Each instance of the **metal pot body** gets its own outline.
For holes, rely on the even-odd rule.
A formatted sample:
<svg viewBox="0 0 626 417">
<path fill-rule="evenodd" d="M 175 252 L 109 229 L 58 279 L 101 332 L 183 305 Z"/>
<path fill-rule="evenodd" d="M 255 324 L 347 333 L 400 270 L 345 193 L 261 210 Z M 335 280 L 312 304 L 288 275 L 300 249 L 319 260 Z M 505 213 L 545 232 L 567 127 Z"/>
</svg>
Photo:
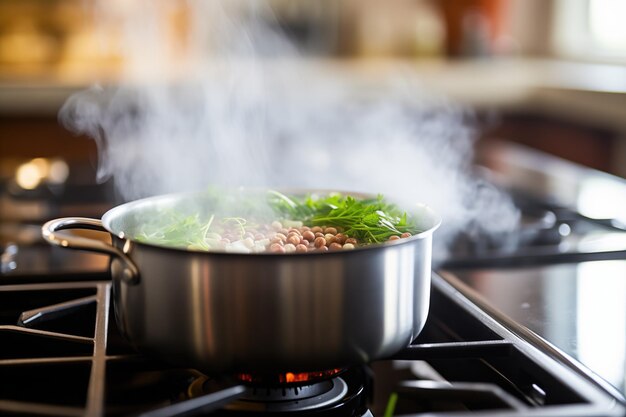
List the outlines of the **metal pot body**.
<svg viewBox="0 0 626 417">
<path fill-rule="evenodd" d="M 411 238 L 355 250 L 313 254 L 241 254 L 196 252 L 152 246 L 128 240 L 112 225 L 124 223 L 127 209 L 121 206 L 104 215 L 104 228 L 112 235 L 113 245 L 105 251 L 112 254 L 113 295 L 116 321 L 123 334 L 139 351 L 166 361 L 215 373 L 233 372 L 266 373 L 323 370 L 347 366 L 389 356 L 405 347 L 419 334 L 425 323 L 429 307 L 432 233 L 438 223 L 429 230 Z M 54 233 L 59 229 L 85 227 L 85 219 L 60 219 L 44 225 L 44 236 L 53 243 L 68 247 L 87 249 L 66 236 L 64 245 Z M 90 220 L 94 229 L 98 227 L 98 220 Z M 65 222 L 65 227 L 59 227 L 59 222 Z"/>
</svg>

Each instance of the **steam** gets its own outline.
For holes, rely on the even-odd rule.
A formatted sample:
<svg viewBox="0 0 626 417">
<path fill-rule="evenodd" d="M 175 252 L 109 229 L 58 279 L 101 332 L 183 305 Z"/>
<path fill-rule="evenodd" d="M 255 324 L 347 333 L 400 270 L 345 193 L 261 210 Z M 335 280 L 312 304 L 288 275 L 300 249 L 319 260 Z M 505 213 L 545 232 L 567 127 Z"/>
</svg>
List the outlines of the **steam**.
<svg viewBox="0 0 626 417">
<path fill-rule="evenodd" d="M 134 2 L 103 0 L 98 2 L 98 18 L 119 28 L 124 79 L 116 86 L 96 86 L 72 96 L 61 109 L 60 120 L 72 130 L 90 135 L 97 141 L 99 150 L 98 180 L 105 180 L 114 175 L 116 187 L 125 200 L 159 194 L 204 188 L 209 185 L 325 188 L 378 193 L 407 204 L 425 202 L 441 215 L 444 225 L 436 237 L 439 242 L 450 240 L 458 230 L 502 232 L 514 227 L 519 216 L 509 198 L 483 182 L 469 175 L 475 133 L 470 112 L 443 99 L 432 95 L 408 73 L 376 84 L 351 72 L 303 59 L 280 32 L 268 6 L 261 1 L 194 1 L 150 0 Z"/>
</svg>

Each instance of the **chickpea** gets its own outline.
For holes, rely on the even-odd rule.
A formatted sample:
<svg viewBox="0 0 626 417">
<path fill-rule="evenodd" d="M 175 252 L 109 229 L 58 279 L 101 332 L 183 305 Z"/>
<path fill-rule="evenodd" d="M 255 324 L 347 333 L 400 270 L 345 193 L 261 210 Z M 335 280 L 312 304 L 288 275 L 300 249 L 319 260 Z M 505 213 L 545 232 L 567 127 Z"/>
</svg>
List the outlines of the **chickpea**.
<svg viewBox="0 0 626 417">
<path fill-rule="evenodd" d="M 290 235 L 287 239 L 288 244 L 292 244 L 295 246 L 299 244 L 300 244 L 301 239 L 299 236 L 295 235 Z"/>
<path fill-rule="evenodd" d="M 318 252 L 327 252 L 328 250 L 329 249 L 325 246 L 322 246 L 315 249 Z"/>
<path fill-rule="evenodd" d="M 270 246 L 270 251 L 274 253 L 285 253 L 285 250 L 283 246 L 275 243 Z"/>
<path fill-rule="evenodd" d="M 408 232 L 403 233 L 401 234 L 401 238 L 407 238 L 412 236 L 412 234 Z"/>
<path fill-rule="evenodd" d="M 280 239 L 281 241 L 285 241 L 287 240 L 287 236 L 281 233 L 276 233 L 274 236 L 274 238 Z"/>
<path fill-rule="evenodd" d="M 257 240 L 262 240 L 266 238 L 267 237 L 263 234 L 261 233 L 257 233 L 254 235 L 254 239 Z"/>
<path fill-rule="evenodd" d="M 320 232 L 315 232 L 315 237 L 324 237 L 324 233 Z"/>
<path fill-rule="evenodd" d="M 346 242 L 347 238 L 348 237 L 341 233 L 337 233 L 335 236 L 337 242 L 343 245 Z"/>
<path fill-rule="evenodd" d="M 315 240 L 315 234 L 311 231 L 306 231 L 302 233 L 302 237 L 307 240 L 310 241 L 311 241 Z"/>
<path fill-rule="evenodd" d="M 317 248 L 325 247 L 326 243 L 326 242 L 325 238 L 321 237 L 317 237 L 314 241 L 314 246 Z"/>
<path fill-rule="evenodd" d="M 285 228 L 283 228 L 279 230 L 279 234 L 280 233 L 286 236 L 289 234 L 289 230 Z"/>
<path fill-rule="evenodd" d="M 286 253 L 292 253 L 296 251 L 296 246 L 290 243 L 288 243 L 284 245 L 285 254 Z"/>
<path fill-rule="evenodd" d="M 324 239 L 325 238 L 327 244 L 329 245 L 337 241 L 335 235 L 328 233 L 324 235 Z"/>
<path fill-rule="evenodd" d="M 300 244 L 307 246 L 311 243 L 306 239 L 302 239 L 300 242 Z"/>
<path fill-rule="evenodd" d="M 316 233 L 320 233 L 324 230 L 322 228 L 318 226 L 315 226 L 311 228 L 311 232 Z"/>
<path fill-rule="evenodd" d="M 388 241 L 392 241 L 400 239 L 400 237 L 396 235 L 393 235 L 389 237 L 388 240 Z"/>
<path fill-rule="evenodd" d="M 350 250 L 355 249 L 355 248 L 354 244 L 349 243 L 345 243 L 342 248 L 342 249 L 346 250 Z"/>
<path fill-rule="evenodd" d="M 327 234 L 331 234 L 336 235 L 337 233 L 337 229 L 333 227 L 328 227 L 324 229 L 324 233 Z"/>
<path fill-rule="evenodd" d="M 271 227 L 275 230 L 278 231 L 282 229 L 283 227 L 282 223 L 278 221 L 275 221 L 271 223 Z"/>
<path fill-rule="evenodd" d="M 280 244 L 278 245 L 283 246 L 284 241 L 282 239 L 275 237 L 269 242 L 272 244 Z"/>
<path fill-rule="evenodd" d="M 357 240 L 353 238 L 347 238 L 345 242 L 345 244 L 351 244 L 356 246 L 357 244 Z"/>
<path fill-rule="evenodd" d="M 307 246 L 306 246 L 302 244 L 298 244 L 295 249 L 296 252 L 299 253 L 306 253 L 308 250 Z"/>
<path fill-rule="evenodd" d="M 334 251 L 340 250 L 342 249 L 342 245 L 336 242 L 330 243 L 329 250 Z"/>
<path fill-rule="evenodd" d="M 307 231 L 310 231 L 311 229 L 310 227 L 306 226 L 302 226 L 300 229 L 301 232 L 303 233 Z"/>
</svg>

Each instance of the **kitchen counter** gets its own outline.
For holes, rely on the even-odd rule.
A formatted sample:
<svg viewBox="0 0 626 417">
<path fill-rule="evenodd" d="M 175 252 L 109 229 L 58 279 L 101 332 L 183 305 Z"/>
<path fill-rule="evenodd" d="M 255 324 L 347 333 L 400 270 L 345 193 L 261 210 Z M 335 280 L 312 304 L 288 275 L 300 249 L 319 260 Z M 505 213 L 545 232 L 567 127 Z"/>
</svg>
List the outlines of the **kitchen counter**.
<svg viewBox="0 0 626 417">
<path fill-rule="evenodd" d="M 298 85 L 312 85 L 316 77 L 327 75 L 338 83 L 328 89 L 346 88 L 357 100 L 363 97 L 376 100 L 385 99 L 389 88 L 399 91 L 409 85 L 418 102 L 423 97 L 446 97 L 452 102 L 459 103 L 477 111 L 481 121 L 488 120 L 484 134 L 502 134 L 506 137 L 602 170 L 626 176 L 626 77 L 626 67 L 617 65 L 581 63 L 523 58 L 499 58 L 457 61 L 428 59 L 415 60 L 381 59 L 332 59 L 311 58 L 298 60 L 298 66 L 288 72 L 299 80 L 289 90 L 306 100 L 310 95 L 303 86 L 303 93 L 298 93 Z M 115 85 L 120 79 L 119 72 L 100 70 L 66 73 L 58 71 L 47 76 L 32 77 L 0 74 L 0 117 L 13 123 L 20 118 L 44 118 L 55 125 L 58 111 L 69 96 L 96 83 Z M 283 71 L 295 61 L 275 59 L 267 62 L 271 73 L 273 66 Z M 526 115 L 532 119 L 516 122 L 516 117 Z M 36 137 L 39 132 L 29 132 L 23 136 Z"/>
<path fill-rule="evenodd" d="M 479 108 L 512 108 L 526 110 L 607 127 L 626 132 L 626 66 L 541 59 L 518 59 L 463 61 L 441 65 L 418 66 L 417 72 L 425 84 L 460 102 Z"/>
<path fill-rule="evenodd" d="M 623 208 L 626 204 L 626 179 L 590 168 L 522 146 L 500 141 L 486 141 L 481 143 L 477 150 L 477 160 L 479 164 L 488 168 L 489 180 L 506 189 L 523 194 L 527 197 L 544 202 L 552 206 L 566 209 L 579 214 L 586 218 L 626 231 L 626 213 Z"/>
<path fill-rule="evenodd" d="M 376 91 L 392 79 L 415 78 L 424 88 L 475 108 L 505 108 L 530 109 L 614 128 L 626 133 L 626 66 L 572 62 L 555 60 L 520 58 L 495 58 L 491 59 L 450 61 L 444 60 L 353 59 L 313 59 L 301 61 L 308 71 L 327 73 L 337 76 L 361 89 L 365 88 Z M 100 70 L 94 72 L 76 73 L 71 76 L 56 73 L 52 76 L 34 79 L 23 78 L 19 79 L 0 74 L 0 113 L 43 113 L 54 114 L 70 94 L 96 82 L 115 83 L 118 77 L 115 73 L 107 73 Z"/>
</svg>

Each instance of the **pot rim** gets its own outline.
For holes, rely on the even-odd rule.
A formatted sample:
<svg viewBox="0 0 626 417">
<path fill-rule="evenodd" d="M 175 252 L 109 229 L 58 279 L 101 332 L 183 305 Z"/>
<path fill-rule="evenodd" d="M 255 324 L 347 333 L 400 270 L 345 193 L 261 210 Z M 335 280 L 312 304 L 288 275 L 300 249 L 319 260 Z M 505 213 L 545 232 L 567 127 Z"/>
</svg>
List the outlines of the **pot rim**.
<svg viewBox="0 0 626 417">
<path fill-rule="evenodd" d="M 423 215 L 427 217 L 427 222 L 431 226 L 423 231 L 410 237 L 396 240 L 356 247 L 349 251 L 294 253 L 274 253 L 270 252 L 252 253 L 247 254 L 219 251 L 209 251 L 171 246 L 167 246 L 138 241 L 133 238 L 126 236 L 123 230 L 115 231 L 112 226 L 112 222 L 135 210 L 139 210 L 143 207 L 151 206 L 156 202 L 163 204 L 174 203 L 182 198 L 202 195 L 202 191 L 187 192 L 164 194 L 135 200 L 113 207 L 102 215 L 102 225 L 110 234 L 125 241 L 131 241 L 133 244 L 162 250 L 186 253 L 202 254 L 206 256 L 251 257 L 286 257 L 291 258 L 300 256 L 339 255 L 345 255 L 351 253 L 409 244 L 415 241 L 425 239 L 432 236 L 435 230 L 440 227 L 442 220 L 440 216 L 426 204 L 420 203 L 415 203 L 415 211 L 421 211 Z M 338 190 L 320 189 L 280 189 L 279 192 L 295 194 L 318 193 L 322 194 L 337 193 L 365 198 L 372 198 L 376 195 L 365 193 Z"/>
</svg>

